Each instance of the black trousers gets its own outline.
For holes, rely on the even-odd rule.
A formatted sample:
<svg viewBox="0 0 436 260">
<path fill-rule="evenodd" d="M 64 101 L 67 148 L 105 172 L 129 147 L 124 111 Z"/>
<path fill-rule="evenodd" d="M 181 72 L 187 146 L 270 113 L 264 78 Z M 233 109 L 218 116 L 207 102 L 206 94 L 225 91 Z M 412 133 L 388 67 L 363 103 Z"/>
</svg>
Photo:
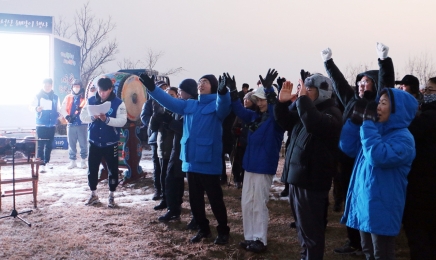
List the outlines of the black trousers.
<svg viewBox="0 0 436 260">
<path fill-rule="evenodd" d="M 421 224 L 421 226 L 413 225 L 413 223 L 404 223 L 403 226 L 406 236 L 408 240 L 408 244 L 410 249 L 410 259 L 414 260 L 417 259 L 436 259 L 436 227 L 429 225 L 426 227 Z"/>
<path fill-rule="evenodd" d="M 155 179 L 155 187 L 157 187 L 156 189 L 161 191 L 163 195 L 163 199 L 165 200 L 166 187 L 165 186 L 167 171 L 167 170 L 169 159 L 167 159 L 159 158 L 160 171 L 160 175 Z M 158 178 L 158 182 L 157 180 Z"/>
<path fill-rule="evenodd" d="M 160 183 L 161 168 L 158 155 L 157 154 L 157 144 L 155 143 L 151 144 L 149 144 L 151 148 L 152 154 L 153 168 L 154 166 L 153 172 L 154 186 L 155 190 L 161 191 L 161 181 Z"/>
<path fill-rule="evenodd" d="M 165 183 L 165 197 L 167 205 L 168 210 L 180 215 L 181 213 L 181 205 L 183 201 L 184 187 L 184 177 L 180 177 L 175 174 L 174 175 L 174 170 L 171 169 L 173 168 L 169 168 L 166 176 Z"/>
<path fill-rule="evenodd" d="M 106 147 L 99 147 L 90 142 L 89 148 L 88 163 L 88 184 L 91 190 L 93 191 L 97 189 L 99 168 L 102 158 L 106 159 L 105 160 L 106 166 L 108 170 L 108 182 L 110 191 L 115 191 L 119 183 L 118 178 L 118 144 Z"/>
<path fill-rule="evenodd" d="M 328 203 L 328 190 L 309 190 L 300 188 L 293 185 L 290 185 L 289 197 L 293 215 L 295 220 L 298 237 L 301 247 L 301 259 L 323 259 L 325 244 L 325 238 L 326 218 Z"/>
<path fill-rule="evenodd" d="M 50 161 L 50 157 L 52 149 L 52 143 L 54 139 L 55 131 L 56 127 L 52 126 L 54 127 L 37 126 L 36 129 L 37 138 L 40 139 L 46 139 L 48 140 L 38 141 L 37 157 L 36 155 L 36 157 L 41 159 L 43 165 L 44 165 Z"/>
<path fill-rule="evenodd" d="M 246 147 L 244 146 L 239 146 L 233 149 L 235 149 L 235 154 L 233 159 L 232 168 L 232 173 L 234 178 L 234 182 L 243 182 L 244 174 L 245 171 L 242 166 L 243 158 L 245 151 Z"/>
<path fill-rule="evenodd" d="M 227 224 L 227 213 L 223 198 L 223 193 L 220 184 L 220 175 L 214 175 L 188 172 L 187 174 L 189 190 L 189 197 L 192 214 L 200 228 L 200 230 L 206 233 L 210 232 L 209 221 L 206 217 L 205 208 L 204 191 L 207 194 L 212 211 L 218 223 L 217 230 L 218 234 L 226 235 L 229 234 L 230 229 Z"/>
</svg>

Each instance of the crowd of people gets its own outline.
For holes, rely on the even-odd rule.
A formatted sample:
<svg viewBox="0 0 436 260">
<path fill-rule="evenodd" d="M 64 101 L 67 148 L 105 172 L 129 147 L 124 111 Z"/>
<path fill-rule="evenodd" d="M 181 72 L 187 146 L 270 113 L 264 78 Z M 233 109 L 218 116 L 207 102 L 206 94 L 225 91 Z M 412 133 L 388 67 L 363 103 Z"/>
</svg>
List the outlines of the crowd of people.
<svg viewBox="0 0 436 260">
<path fill-rule="evenodd" d="M 335 254 L 364 254 L 367 259 L 395 259 L 395 239 L 403 226 L 409 243 L 411 259 L 436 259 L 436 190 L 433 186 L 436 181 L 436 161 L 431 158 L 436 152 L 436 77 L 430 78 L 421 91 L 418 77 L 406 75 L 399 81 L 395 81 L 394 65 L 386 45 L 377 42 L 376 49 L 379 69 L 358 73 L 354 84 L 350 85 L 332 59 L 332 51 L 329 47 L 320 52 L 327 74 L 302 72 L 294 91 L 294 83 L 279 76 L 277 70 L 269 69 L 265 77 L 259 76 L 257 89 L 250 89 L 246 82 L 238 93 L 235 76 L 225 73 L 217 77 L 211 74 L 204 75 L 197 81 L 190 78 L 183 80 L 177 89 L 144 73 L 139 77 L 150 97 L 143 106 L 141 120 L 148 133 L 148 142 L 152 151 L 154 189 L 153 200 L 161 200 L 154 210 L 168 210 L 157 220 L 165 222 L 180 219 L 185 176 L 188 184 L 189 200 L 192 218 L 187 228 L 199 231 L 189 240 L 195 244 L 211 236 L 212 232 L 206 215 L 204 193 L 208 198 L 213 214 L 217 221 L 215 244 L 223 245 L 228 243 L 230 234 L 226 206 L 221 185 L 228 182 L 225 172 L 225 158 L 228 153 L 235 187 L 242 190 L 241 203 L 244 239 L 238 244 L 244 249 L 258 254 L 267 250 L 269 213 L 267 205 L 273 177 L 276 173 L 283 140 L 286 135 L 286 152 L 281 179 L 285 186 L 301 249 L 301 259 L 323 259 L 330 189 L 334 186 L 334 211 L 344 210 L 341 222 L 347 226 L 347 243 L 334 249 Z M 126 109 L 123 101 L 115 96 L 111 79 L 103 78 L 98 80 L 96 94 L 86 99 L 80 82 L 73 82 L 71 92 L 61 104 L 52 89 L 51 80 L 45 80 L 43 89 L 35 98 L 32 109 L 36 112 L 37 136 L 47 141 L 38 146 L 37 157 L 41 159 L 43 167 L 50 161 L 51 143 L 58 111 L 68 121 L 69 161 L 68 169 L 76 167 L 76 143 L 80 146 L 81 168 L 88 168 L 88 183 L 91 193 L 87 206 L 100 202 L 96 192 L 99 166 L 103 157 L 109 172 L 109 190 L 108 207 L 115 207 L 114 193 L 118 184 L 118 157 L 117 146 L 120 128 L 126 124 Z M 86 106 L 102 104 L 111 101 L 111 109 L 106 114 L 90 115 Z"/>
</svg>

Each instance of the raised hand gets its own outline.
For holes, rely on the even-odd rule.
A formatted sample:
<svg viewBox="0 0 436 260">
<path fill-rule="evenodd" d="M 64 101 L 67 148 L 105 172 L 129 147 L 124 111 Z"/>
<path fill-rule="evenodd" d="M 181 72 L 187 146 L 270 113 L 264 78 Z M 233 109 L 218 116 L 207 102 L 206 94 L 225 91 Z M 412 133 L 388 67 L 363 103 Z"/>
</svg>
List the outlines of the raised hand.
<svg viewBox="0 0 436 260">
<path fill-rule="evenodd" d="M 226 77 L 224 73 L 223 72 L 223 76 L 220 75 L 219 78 L 218 82 L 219 82 L 218 86 L 218 90 L 217 92 L 221 95 L 225 95 L 227 92 L 228 91 L 226 85 Z"/>
<path fill-rule="evenodd" d="M 279 77 L 277 78 L 278 92 L 279 92 L 281 91 L 283 84 L 286 80 L 283 76 L 283 78 Z"/>
<path fill-rule="evenodd" d="M 362 125 L 364 112 L 365 112 L 366 106 L 368 102 L 366 99 L 358 99 L 355 103 L 354 107 L 353 112 L 350 118 L 352 123 L 353 123 L 360 126 Z"/>
<path fill-rule="evenodd" d="M 278 75 L 278 72 L 274 69 L 269 69 L 265 78 L 265 80 L 260 74 L 259 77 L 261 82 L 264 88 L 270 88 L 272 85 L 274 81 Z"/>
<path fill-rule="evenodd" d="M 226 86 L 229 88 L 230 92 L 235 91 L 237 91 L 235 78 L 233 75 L 232 79 L 228 73 L 224 73 L 224 75 L 226 78 Z"/>
<path fill-rule="evenodd" d="M 369 101 L 365 109 L 364 115 L 363 116 L 363 120 L 371 120 L 375 122 L 378 121 L 377 110 L 378 104 L 374 101 Z"/>
<path fill-rule="evenodd" d="M 382 60 L 386 59 L 388 57 L 389 47 L 385 45 L 382 43 L 377 42 L 376 47 L 377 53 L 379 58 Z"/>
<path fill-rule="evenodd" d="M 321 54 L 322 58 L 324 62 L 330 59 L 331 59 L 332 55 L 332 52 L 330 48 L 327 48 L 323 50 L 322 49 Z"/>
<path fill-rule="evenodd" d="M 298 94 L 298 97 L 305 95 L 307 95 L 307 91 L 305 85 L 304 86 L 304 81 L 301 79 L 299 79 L 299 83 L 300 87 L 297 94 Z"/>
<path fill-rule="evenodd" d="M 289 101 L 296 101 L 294 100 L 298 97 L 297 96 L 296 94 L 292 94 L 293 87 L 293 83 L 289 81 L 285 81 L 282 86 L 282 88 L 279 94 L 278 98 L 279 102 L 283 103 Z"/>
<path fill-rule="evenodd" d="M 146 88 L 150 91 L 154 91 L 155 87 L 155 77 L 153 74 L 151 78 L 145 73 L 141 73 L 143 74 L 140 74 L 139 79 Z"/>
</svg>

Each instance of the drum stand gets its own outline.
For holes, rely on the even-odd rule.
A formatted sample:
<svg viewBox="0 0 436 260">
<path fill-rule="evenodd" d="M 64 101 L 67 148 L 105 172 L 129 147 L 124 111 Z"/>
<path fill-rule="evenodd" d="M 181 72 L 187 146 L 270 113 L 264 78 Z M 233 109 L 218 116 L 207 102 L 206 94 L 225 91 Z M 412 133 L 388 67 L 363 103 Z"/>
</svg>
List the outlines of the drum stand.
<svg viewBox="0 0 436 260">
<path fill-rule="evenodd" d="M 10 215 L 8 215 L 0 217 L 0 219 L 11 217 L 20 219 L 22 221 L 27 225 L 30 227 L 31 227 L 31 223 L 30 223 L 24 219 L 19 216 L 21 214 L 30 213 L 33 211 L 31 210 L 21 212 L 17 212 L 15 202 L 15 150 L 16 140 L 17 139 L 13 138 L 11 140 L 10 138 L 10 143 L 12 151 L 12 169 L 13 177 L 12 175 L 13 183 L 13 209 Z"/>
</svg>

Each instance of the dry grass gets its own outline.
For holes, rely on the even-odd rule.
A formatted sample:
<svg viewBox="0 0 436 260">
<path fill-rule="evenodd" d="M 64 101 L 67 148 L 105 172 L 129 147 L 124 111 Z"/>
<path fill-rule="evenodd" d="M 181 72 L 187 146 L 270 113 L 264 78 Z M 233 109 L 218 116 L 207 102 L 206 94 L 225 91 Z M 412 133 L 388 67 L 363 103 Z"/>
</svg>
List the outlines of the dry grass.
<svg viewBox="0 0 436 260">
<path fill-rule="evenodd" d="M 150 173 L 143 179 L 134 184 L 119 188 L 116 194 L 117 209 L 106 208 L 107 188 L 101 183 L 99 187 L 100 205 L 88 207 L 83 205 L 89 194 L 85 170 L 67 170 L 64 165 L 67 161 L 67 151 L 57 150 L 53 152 L 55 168 L 47 173 L 41 174 L 38 197 L 38 207 L 31 215 L 20 215 L 32 223 L 31 229 L 17 219 L 10 218 L 0 219 L 0 259 L 299 259 L 299 244 L 296 237 L 296 231 L 289 228 L 289 223 L 292 219 L 287 201 L 278 199 L 278 194 L 284 186 L 279 182 L 275 181 L 271 191 L 273 199 L 269 202 L 270 216 L 268 239 L 268 251 L 262 254 L 254 254 L 239 248 L 238 243 L 243 239 L 242 220 L 240 202 L 241 190 L 231 187 L 223 187 L 231 232 L 230 244 L 223 246 L 214 245 L 212 238 L 196 244 L 190 244 L 189 240 L 196 232 L 184 230 L 190 218 L 187 192 L 185 192 L 181 222 L 162 223 L 156 220 L 164 212 L 152 210 L 156 202 L 150 200 L 153 191 Z M 332 249 L 345 243 L 346 229 L 338 223 L 341 214 L 329 210 L 329 221 L 326 233 L 326 244 L 325 259 L 364 259 L 364 257 L 339 256 L 333 254 Z M 397 259 L 409 259 L 406 237 L 401 233 L 397 240 Z M 21 211 L 32 207 L 31 195 L 17 197 L 17 210 Z M 12 206 L 11 198 L 2 198 L 3 202 L 1 216 L 10 214 Z M 207 212 L 214 236 L 216 222 L 209 206 Z M 25 166 L 16 168 L 17 174 L 27 174 Z M 2 173 L 2 178 L 10 177 L 10 170 L 5 169 Z"/>
</svg>

